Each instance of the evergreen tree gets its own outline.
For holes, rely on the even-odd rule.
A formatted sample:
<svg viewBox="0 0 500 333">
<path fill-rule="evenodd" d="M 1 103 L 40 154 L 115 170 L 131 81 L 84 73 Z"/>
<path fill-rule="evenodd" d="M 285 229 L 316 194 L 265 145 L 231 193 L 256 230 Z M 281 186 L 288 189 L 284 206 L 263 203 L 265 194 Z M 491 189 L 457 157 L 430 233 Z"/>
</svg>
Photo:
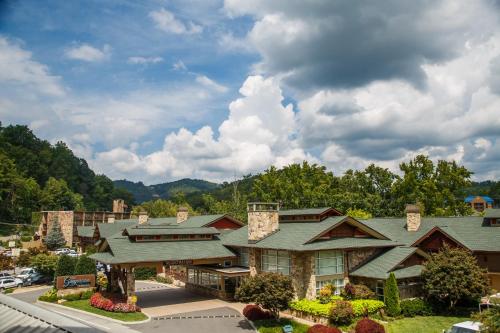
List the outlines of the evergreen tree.
<svg viewBox="0 0 500 333">
<path fill-rule="evenodd" d="M 76 259 L 67 255 L 61 255 L 58 260 L 57 265 L 55 271 L 55 277 L 62 276 L 73 275 L 75 272 Z"/>
<path fill-rule="evenodd" d="M 387 314 L 394 317 L 400 315 L 401 311 L 398 286 L 397 285 L 397 281 L 393 272 L 391 272 L 389 277 L 386 281 L 384 292 L 384 296 Z"/>
<path fill-rule="evenodd" d="M 96 265 L 94 260 L 90 258 L 86 255 L 81 255 L 83 256 L 80 256 L 77 262 L 75 269 L 75 275 L 92 274 L 96 274 Z"/>
<path fill-rule="evenodd" d="M 45 242 L 48 249 L 53 250 L 63 246 L 67 243 L 62 232 L 58 219 L 57 218 L 52 221 L 52 225 L 47 235 Z"/>
</svg>

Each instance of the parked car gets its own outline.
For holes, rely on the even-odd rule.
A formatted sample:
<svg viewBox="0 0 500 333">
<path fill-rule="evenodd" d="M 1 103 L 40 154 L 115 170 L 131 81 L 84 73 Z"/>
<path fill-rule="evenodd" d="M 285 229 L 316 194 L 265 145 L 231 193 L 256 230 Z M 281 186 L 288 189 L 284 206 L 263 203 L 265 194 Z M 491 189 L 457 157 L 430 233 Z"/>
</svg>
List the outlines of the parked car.
<svg viewBox="0 0 500 333">
<path fill-rule="evenodd" d="M 59 248 L 61 249 L 56 249 L 54 253 L 57 255 L 68 254 L 70 250 L 69 248 Z"/>
<path fill-rule="evenodd" d="M 21 279 L 15 278 L 6 278 L 0 280 L 0 291 L 11 288 L 21 287 L 23 286 L 23 282 Z"/>
<path fill-rule="evenodd" d="M 26 282 L 26 284 L 30 285 L 35 284 L 47 284 L 52 282 L 53 281 L 53 277 L 47 276 L 37 272 L 29 277 Z"/>
<path fill-rule="evenodd" d="M 446 331 L 446 333 L 475 333 L 486 332 L 485 328 L 482 327 L 482 323 L 478 322 L 469 321 L 465 321 L 465 322 L 458 323 L 453 325 L 450 329 Z"/>
<path fill-rule="evenodd" d="M 78 257 L 78 253 L 74 250 L 69 250 L 68 254 L 67 252 L 66 254 L 72 257 Z"/>
<path fill-rule="evenodd" d="M 4 272 L 0 272 L 0 279 L 9 278 L 13 278 L 10 273 Z"/>
</svg>

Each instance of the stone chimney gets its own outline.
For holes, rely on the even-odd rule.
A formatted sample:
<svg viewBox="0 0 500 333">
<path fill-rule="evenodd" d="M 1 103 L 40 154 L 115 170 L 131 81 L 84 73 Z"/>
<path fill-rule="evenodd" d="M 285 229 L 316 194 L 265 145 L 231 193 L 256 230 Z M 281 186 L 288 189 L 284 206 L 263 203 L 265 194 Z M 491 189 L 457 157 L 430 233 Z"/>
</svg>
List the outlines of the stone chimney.
<svg viewBox="0 0 500 333">
<path fill-rule="evenodd" d="M 177 216 L 176 214 L 177 219 L 177 223 L 179 224 L 185 222 L 188 218 L 189 217 L 188 208 L 186 207 L 179 207 L 177 211 Z"/>
<path fill-rule="evenodd" d="M 139 211 L 138 222 L 140 224 L 146 224 L 148 221 L 148 217 L 147 212 L 143 211 L 141 211 L 140 213 Z"/>
<path fill-rule="evenodd" d="M 406 207 L 405 211 L 407 216 L 407 220 L 406 227 L 407 225 L 407 230 L 413 232 L 418 230 L 420 226 L 421 222 L 421 220 L 420 209 L 418 205 L 414 204 L 407 204 Z"/>
<path fill-rule="evenodd" d="M 113 201 L 113 210 L 111 211 L 118 213 L 124 213 L 125 209 L 124 199 L 116 199 L 114 200 Z"/>
<path fill-rule="evenodd" d="M 277 231 L 279 228 L 279 205 L 276 203 L 248 203 L 247 207 L 248 217 L 248 243 L 255 243 Z"/>
<path fill-rule="evenodd" d="M 107 221 L 107 223 L 114 223 L 115 221 L 115 215 L 113 214 L 108 214 Z"/>
</svg>

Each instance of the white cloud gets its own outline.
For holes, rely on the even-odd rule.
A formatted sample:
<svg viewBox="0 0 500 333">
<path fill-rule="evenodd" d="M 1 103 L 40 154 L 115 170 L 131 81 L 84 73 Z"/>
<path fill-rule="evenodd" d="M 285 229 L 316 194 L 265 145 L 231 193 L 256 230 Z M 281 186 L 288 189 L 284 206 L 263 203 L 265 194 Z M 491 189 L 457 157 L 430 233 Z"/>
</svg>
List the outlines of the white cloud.
<svg viewBox="0 0 500 333">
<path fill-rule="evenodd" d="M 67 58 L 89 62 L 98 62 L 106 60 L 111 56 L 111 48 L 107 43 L 103 46 L 102 50 L 85 43 L 81 44 L 70 47 L 65 50 L 65 54 Z"/>
<path fill-rule="evenodd" d="M 155 64 L 163 61 L 163 58 L 161 57 L 147 57 L 136 56 L 132 57 L 129 57 L 127 61 L 130 64 L 138 64 L 142 65 L 149 64 Z"/>
<path fill-rule="evenodd" d="M 156 11 L 151 11 L 149 14 L 150 18 L 155 22 L 157 28 L 163 31 L 168 33 L 179 34 L 197 34 L 203 32 L 203 27 L 194 23 L 190 21 L 186 23 L 184 23 L 175 17 L 173 13 L 163 8 Z"/>
<path fill-rule="evenodd" d="M 156 182 L 173 178 L 190 177 L 199 177 L 218 181 L 226 179 L 236 173 L 240 175 L 263 170 L 273 164 L 280 166 L 305 160 L 318 161 L 299 147 L 293 137 L 296 130 L 295 117 L 292 104 L 283 105 L 283 96 L 277 80 L 258 76 L 250 76 L 243 84 L 240 90 L 242 96 L 229 104 L 229 117 L 217 128 L 220 136 L 216 137 L 212 129 L 206 125 L 194 133 L 184 128 L 177 132 L 166 135 L 162 150 L 142 156 L 133 152 L 133 156 L 122 153 L 106 154 L 104 161 L 99 154 L 94 164 L 105 171 L 113 172 L 116 165 L 124 166 L 119 171 L 126 173 L 128 178 Z M 128 163 L 122 164 L 123 159 L 130 161 L 141 161 L 132 165 L 141 167 L 128 169 Z M 110 156 L 116 157 L 116 163 L 110 160 Z"/>
<path fill-rule="evenodd" d="M 8 39 L 4 37 L 0 36 L 0 83 L 6 89 L 11 90 L 17 87 L 21 90 L 25 88 L 36 90 L 38 94 L 53 96 L 61 96 L 66 93 L 61 83 L 60 77 L 52 75 L 48 67 L 33 60 L 31 52 L 25 50 L 20 43 Z M 11 95 L 5 94 L 3 98 L 14 97 Z"/>
<path fill-rule="evenodd" d="M 182 60 L 179 60 L 172 65 L 172 69 L 174 70 L 183 71 L 187 71 L 187 67 L 186 66 Z"/>
<path fill-rule="evenodd" d="M 228 88 L 203 75 L 198 75 L 195 80 L 199 83 L 218 92 L 223 93 L 228 91 Z"/>
</svg>

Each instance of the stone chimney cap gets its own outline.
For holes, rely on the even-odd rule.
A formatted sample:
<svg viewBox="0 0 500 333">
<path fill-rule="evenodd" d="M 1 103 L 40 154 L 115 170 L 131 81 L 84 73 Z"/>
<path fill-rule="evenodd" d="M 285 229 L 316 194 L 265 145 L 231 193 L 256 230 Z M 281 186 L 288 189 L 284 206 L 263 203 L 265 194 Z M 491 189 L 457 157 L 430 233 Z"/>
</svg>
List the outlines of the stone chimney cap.
<svg viewBox="0 0 500 333">
<path fill-rule="evenodd" d="M 145 211 L 141 211 L 140 210 L 139 215 L 147 215 L 147 212 Z"/>
<path fill-rule="evenodd" d="M 420 213 L 420 207 L 418 205 L 414 204 L 407 204 L 405 210 L 406 213 Z"/>
<path fill-rule="evenodd" d="M 188 208 L 183 206 L 182 206 L 178 208 L 178 211 L 181 212 L 187 212 L 188 210 Z"/>
</svg>

